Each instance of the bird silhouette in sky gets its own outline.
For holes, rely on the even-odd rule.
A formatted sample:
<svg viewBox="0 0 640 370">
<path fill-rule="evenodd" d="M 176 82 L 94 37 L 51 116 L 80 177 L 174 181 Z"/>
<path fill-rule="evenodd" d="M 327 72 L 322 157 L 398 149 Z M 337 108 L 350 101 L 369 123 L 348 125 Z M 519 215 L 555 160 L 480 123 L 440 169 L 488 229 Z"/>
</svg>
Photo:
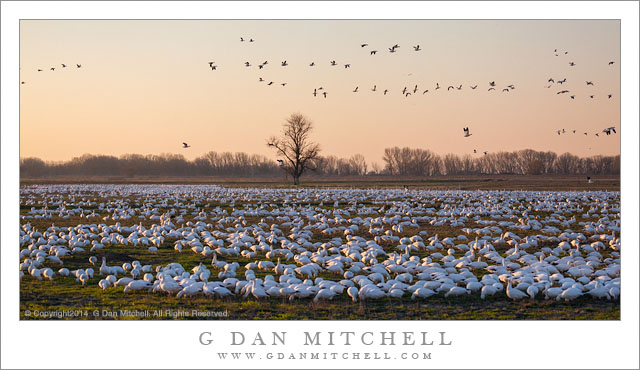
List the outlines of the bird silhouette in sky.
<svg viewBox="0 0 640 370">
<path fill-rule="evenodd" d="M 463 130 L 465 133 L 464 137 L 468 137 L 472 135 L 472 133 L 471 135 L 468 127 L 464 127 L 466 128 L 463 128 Z"/>
<path fill-rule="evenodd" d="M 187 148 L 192 147 L 190 145 L 185 142 L 183 142 L 183 148 Z"/>
<path fill-rule="evenodd" d="M 366 43 L 360 45 L 361 47 L 365 47 L 369 45 Z"/>
<path fill-rule="evenodd" d="M 370 53 L 370 55 L 375 55 L 377 52 L 377 50 L 371 50 Z"/>
<path fill-rule="evenodd" d="M 589 85 L 593 86 L 594 85 L 592 81 L 585 81 L 587 86 Z"/>
<path fill-rule="evenodd" d="M 353 91 L 354 93 L 357 92 L 358 92 L 358 85 Z"/>
<path fill-rule="evenodd" d="M 570 66 L 574 66 L 577 65 L 573 62 L 570 62 L 569 64 Z"/>
<path fill-rule="evenodd" d="M 415 45 L 417 46 L 413 46 L 414 50 L 415 51 L 419 51 L 423 49 L 420 49 L 420 45 Z"/>
<path fill-rule="evenodd" d="M 288 65 L 286 60 L 282 62 L 281 65 L 282 67 L 283 65 L 283 67 Z"/>
<path fill-rule="evenodd" d="M 476 89 L 478 85 L 474 85 L 476 86 L 470 86 L 471 89 L 475 90 Z"/>
</svg>

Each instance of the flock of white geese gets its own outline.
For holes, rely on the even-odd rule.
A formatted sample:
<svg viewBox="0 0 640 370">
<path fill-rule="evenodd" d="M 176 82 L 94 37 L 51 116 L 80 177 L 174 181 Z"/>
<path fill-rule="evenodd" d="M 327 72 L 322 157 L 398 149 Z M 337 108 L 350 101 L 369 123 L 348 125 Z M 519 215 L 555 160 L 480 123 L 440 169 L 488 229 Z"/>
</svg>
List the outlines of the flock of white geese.
<svg viewBox="0 0 640 370">
<path fill-rule="evenodd" d="M 611 300 L 620 298 L 620 192 L 478 191 L 439 191 L 392 189 L 308 189 L 231 188 L 203 185 L 40 185 L 20 188 L 21 206 L 31 209 L 21 215 L 20 238 L 20 278 L 48 285 L 52 279 L 73 279 L 81 285 L 96 284 L 105 291 L 122 287 L 124 293 L 142 291 L 181 297 L 204 296 L 266 299 L 270 298 L 328 300 L 345 293 L 355 302 L 387 297 L 421 299 L 441 295 L 447 298 L 459 296 L 517 300 L 550 299 L 570 301 L 580 297 Z M 162 250 L 195 254 L 193 269 L 171 261 L 154 265 L 135 260 L 113 265 L 104 256 L 106 251 L 117 251 L 122 248 L 138 248 L 152 256 Z M 86 268 L 65 269 L 65 259 L 86 256 Z M 45 230 L 37 230 L 31 223 L 38 219 L 53 223 Z M 81 217 L 83 222 L 74 226 L 58 226 Z M 154 224 L 145 229 L 142 222 Z M 438 235 L 437 229 L 449 236 Z"/>
</svg>

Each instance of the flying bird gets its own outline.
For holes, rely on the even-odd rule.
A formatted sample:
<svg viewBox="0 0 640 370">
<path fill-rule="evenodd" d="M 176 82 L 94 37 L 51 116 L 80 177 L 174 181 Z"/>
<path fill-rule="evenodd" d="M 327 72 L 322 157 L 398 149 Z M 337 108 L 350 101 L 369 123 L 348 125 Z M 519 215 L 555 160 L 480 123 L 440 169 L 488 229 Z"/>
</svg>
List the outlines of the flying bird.
<svg viewBox="0 0 640 370">
<path fill-rule="evenodd" d="M 492 87 L 487 90 L 490 91 L 491 91 L 496 89 Z"/>
<path fill-rule="evenodd" d="M 286 83 L 281 83 L 282 86 L 286 86 L 287 83 L 285 82 Z"/>
<path fill-rule="evenodd" d="M 462 85 L 458 86 L 460 87 L 456 87 L 457 90 L 461 90 L 462 89 Z"/>
<path fill-rule="evenodd" d="M 611 61 L 607 64 L 610 65 L 612 65 L 616 62 L 612 61 Z"/>
<path fill-rule="evenodd" d="M 413 46 L 414 50 L 415 51 L 419 51 L 423 49 L 420 49 L 420 45 L 415 45 L 417 46 Z"/>
<path fill-rule="evenodd" d="M 429 92 L 428 88 L 427 90 L 423 91 L 423 94 L 427 93 L 428 92 Z"/>
<path fill-rule="evenodd" d="M 190 145 L 185 142 L 183 142 L 183 148 L 187 148 L 192 147 Z"/>
<path fill-rule="evenodd" d="M 590 95 L 590 98 L 593 99 L 594 97 L 594 95 Z"/>
<path fill-rule="evenodd" d="M 250 42 L 254 42 L 254 39 L 251 38 L 249 41 Z"/>
<path fill-rule="evenodd" d="M 470 135 L 469 128 L 467 127 L 465 128 L 463 128 L 463 130 L 465 133 L 464 137 L 468 137 L 472 135 L 471 133 Z"/>
<path fill-rule="evenodd" d="M 608 94 L 608 97 L 609 99 L 612 98 L 612 94 Z"/>
<path fill-rule="evenodd" d="M 570 92 L 567 90 L 562 90 L 562 91 L 557 92 L 557 94 L 562 94 Z"/>
<path fill-rule="evenodd" d="M 350 68 L 350 64 L 345 64 L 344 67 L 346 68 Z"/>
<path fill-rule="evenodd" d="M 569 64 L 570 66 L 574 66 L 577 65 L 573 62 L 570 62 Z"/>
<path fill-rule="evenodd" d="M 38 72 L 42 71 L 42 69 L 37 69 Z"/>
<path fill-rule="evenodd" d="M 324 92 L 323 93 L 325 99 L 327 96 L 327 92 L 326 91 Z"/>
<path fill-rule="evenodd" d="M 64 68 L 66 68 L 66 64 L 62 64 L 60 65 Z"/>
<path fill-rule="evenodd" d="M 314 89 L 313 94 L 314 98 L 315 97 L 317 96 L 317 91 L 318 90 Z"/>
<path fill-rule="evenodd" d="M 56 69 L 53 67 L 51 67 L 50 70 L 53 71 Z"/>
<path fill-rule="evenodd" d="M 440 89 L 439 83 L 437 83 L 436 86 L 435 90 Z"/>
<path fill-rule="evenodd" d="M 240 41 L 243 42 L 245 41 L 243 37 L 240 37 Z"/>
<path fill-rule="evenodd" d="M 263 69 L 264 65 L 262 64 L 260 64 L 258 65 L 259 69 Z"/>
<path fill-rule="evenodd" d="M 555 82 L 553 78 L 551 78 L 547 81 L 553 83 Z"/>
<path fill-rule="evenodd" d="M 377 52 L 377 50 L 371 50 L 370 53 L 370 55 L 375 55 Z"/>
<path fill-rule="evenodd" d="M 286 59 L 285 61 L 281 62 L 281 66 L 287 66 L 288 65 Z"/>
<path fill-rule="evenodd" d="M 375 86 L 372 88 L 372 92 L 373 90 L 375 92 L 377 88 L 377 85 L 373 85 Z"/>
<path fill-rule="evenodd" d="M 489 153 L 486 151 L 483 152 L 485 156 Z"/>
<path fill-rule="evenodd" d="M 81 68 L 81 64 L 76 64 L 77 68 Z"/>
<path fill-rule="evenodd" d="M 314 66 L 315 64 L 315 62 L 312 62 L 308 65 L 310 66 Z"/>
<path fill-rule="evenodd" d="M 454 86 L 449 86 L 447 90 L 449 91 L 449 90 L 454 88 Z"/>
<path fill-rule="evenodd" d="M 470 88 L 475 90 L 477 87 L 477 85 L 473 86 L 470 86 Z"/>
<path fill-rule="evenodd" d="M 358 87 L 356 87 L 353 91 L 354 93 L 357 92 L 358 92 Z"/>
<path fill-rule="evenodd" d="M 248 67 L 252 66 L 251 65 L 250 62 L 245 62 L 245 66 Z"/>
<path fill-rule="evenodd" d="M 386 88 L 383 92 L 383 95 L 386 95 L 389 90 L 387 89 Z"/>
<path fill-rule="evenodd" d="M 335 66 L 337 64 L 335 60 L 334 60 L 330 62 L 331 66 Z"/>
<path fill-rule="evenodd" d="M 360 45 L 361 47 L 365 47 L 369 45 L 366 43 Z"/>
<path fill-rule="evenodd" d="M 571 99 L 575 99 L 575 95 L 571 95 L 570 97 Z"/>
<path fill-rule="evenodd" d="M 495 81 L 493 81 L 489 83 L 491 85 L 489 86 L 495 87 L 496 86 Z"/>
<path fill-rule="evenodd" d="M 562 79 L 564 80 L 558 80 L 557 83 L 562 84 L 566 82 L 566 78 Z"/>
<path fill-rule="evenodd" d="M 273 81 L 270 81 L 267 85 L 269 86 L 273 84 Z"/>
<path fill-rule="evenodd" d="M 507 88 L 505 88 L 501 91 L 504 92 L 508 92 L 511 91 Z"/>
<path fill-rule="evenodd" d="M 259 82 L 263 82 L 264 81 L 262 77 L 260 77 L 259 80 Z"/>
<path fill-rule="evenodd" d="M 472 151 L 475 153 L 477 153 L 477 150 L 475 149 Z"/>
<path fill-rule="evenodd" d="M 594 86 L 592 85 L 594 85 L 592 81 L 585 81 L 587 86 L 590 85 Z"/>
</svg>

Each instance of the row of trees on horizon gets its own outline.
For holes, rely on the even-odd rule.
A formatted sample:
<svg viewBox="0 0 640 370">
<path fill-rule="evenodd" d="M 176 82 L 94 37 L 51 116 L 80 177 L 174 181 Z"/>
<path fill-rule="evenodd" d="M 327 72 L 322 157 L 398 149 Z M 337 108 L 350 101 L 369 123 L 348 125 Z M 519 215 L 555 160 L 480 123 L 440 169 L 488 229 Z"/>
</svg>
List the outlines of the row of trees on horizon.
<svg viewBox="0 0 640 370">
<path fill-rule="evenodd" d="M 357 154 L 349 158 L 339 158 L 335 156 L 317 156 L 314 160 L 314 168 L 304 173 L 310 177 L 366 176 L 383 175 L 406 176 L 473 175 L 504 174 L 530 175 L 549 174 L 615 175 L 620 173 L 620 156 L 605 156 L 579 157 L 569 153 L 559 154 L 528 149 L 511 152 L 499 152 L 472 156 L 451 154 L 439 155 L 425 149 L 392 147 L 384 149 L 383 164 L 373 163 L 369 166 L 363 155 Z M 240 152 L 236 153 L 211 151 L 193 160 L 187 160 L 183 155 L 166 153 L 158 155 L 125 154 L 120 157 L 88 154 L 61 162 L 44 161 L 38 158 L 20 158 L 20 178 L 43 178 L 97 176 L 122 177 L 193 177 L 208 176 L 231 177 L 286 177 L 281 164 L 265 156 Z"/>
</svg>

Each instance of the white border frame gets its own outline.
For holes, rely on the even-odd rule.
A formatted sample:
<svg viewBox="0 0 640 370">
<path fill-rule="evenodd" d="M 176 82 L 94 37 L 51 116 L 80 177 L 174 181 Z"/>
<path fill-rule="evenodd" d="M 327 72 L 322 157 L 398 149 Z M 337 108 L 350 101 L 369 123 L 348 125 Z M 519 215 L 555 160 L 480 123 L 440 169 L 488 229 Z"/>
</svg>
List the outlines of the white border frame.
<svg viewBox="0 0 640 370">
<path fill-rule="evenodd" d="M 365 367 L 369 368 L 412 367 L 449 368 L 638 368 L 638 218 L 638 2 L 413 2 L 244 2 L 240 4 L 226 2 L 3 2 L 2 6 L 2 77 L 1 81 L 2 221 L 1 245 L 2 267 L 1 291 L 2 303 L 2 367 L 21 368 L 118 368 L 182 368 L 251 367 L 268 368 Z M 19 184 L 18 155 L 18 79 L 19 19 L 119 19 L 190 19 L 201 18 L 224 19 L 256 19 L 269 18 L 292 19 L 549 19 L 550 14 L 556 19 L 621 19 L 621 68 L 622 196 L 622 220 L 625 250 L 622 271 L 623 291 L 620 321 L 565 322 L 561 321 L 496 322 L 442 321 L 318 321 L 303 322 L 279 321 L 242 322 L 236 321 L 161 322 L 31 322 L 18 320 L 19 298 L 15 246 L 18 227 L 18 188 Z M 318 331 L 445 331 L 454 344 L 450 347 L 410 348 L 409 352 L 432 352 L 432 359 L 424 361 L 343 360 L 329 361 L 221 361 L 214 357 L 218 351 L 307 351 L 299 340 L 300 330 Z M 260 349 L 245 346 L 227 350 L 229 331 L 240 330 L 249 333 L 258 329 L 264 333 L 272 331 L 288 331 L 289 344 L 286 349 L 269 347 Z M 215 347 L 198 345 L 198 335 L 203 331 L 214 331 Z M 382 347 L 369 348 L 353 346 L 349 351 L 382 351 Z M 392 351 L 404 351 L 399 346 Z"/>
</svg>

